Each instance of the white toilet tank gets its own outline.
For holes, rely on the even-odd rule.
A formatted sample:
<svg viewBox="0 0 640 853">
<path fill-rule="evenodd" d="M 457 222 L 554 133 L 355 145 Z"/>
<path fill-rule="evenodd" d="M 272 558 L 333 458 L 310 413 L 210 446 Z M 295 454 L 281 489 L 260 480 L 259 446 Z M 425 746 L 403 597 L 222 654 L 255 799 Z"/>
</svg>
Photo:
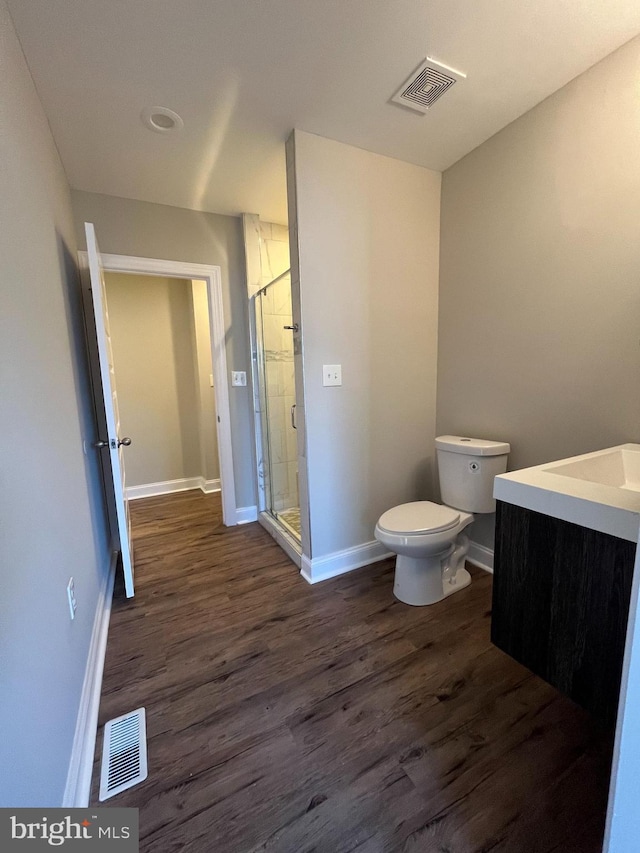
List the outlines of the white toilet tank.
<svg viewBox="0 0 640 853">
<path fill-rule="evenodd" d="M 448 506 L 471 513 L 491 513 L 495 511 L 495 501 L 493 497 L 493 481 L 495 476 L 506 472 L 508 455 L 510 451 L 509 443 L 447 435 L 436 438 L 437 458 L 442 502 Z"/>
</svg>

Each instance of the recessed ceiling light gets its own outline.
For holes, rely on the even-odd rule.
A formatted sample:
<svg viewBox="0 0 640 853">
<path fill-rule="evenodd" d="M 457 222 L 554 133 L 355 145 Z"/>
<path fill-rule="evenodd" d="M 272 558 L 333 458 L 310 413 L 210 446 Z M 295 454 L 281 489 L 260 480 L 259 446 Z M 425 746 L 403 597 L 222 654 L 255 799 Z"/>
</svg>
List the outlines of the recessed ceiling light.
<svg viewBox="0 0 640 853">
<path fill-rule="evenodd" d="M 182 129 L 184 125 L 182 118 L 176 112 L 164 107 L 155 106 L 143 109 L 141 116 L 143 123 L 151 130 L 161 133 L 167 133 L 177 131 Z"/>
</svg>

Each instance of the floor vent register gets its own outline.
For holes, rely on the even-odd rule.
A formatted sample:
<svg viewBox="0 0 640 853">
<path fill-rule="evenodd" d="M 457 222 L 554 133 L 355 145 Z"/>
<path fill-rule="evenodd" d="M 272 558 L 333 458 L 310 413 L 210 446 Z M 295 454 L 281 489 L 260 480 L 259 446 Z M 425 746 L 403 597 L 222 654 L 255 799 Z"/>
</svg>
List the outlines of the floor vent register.
<svg viewBox="0 0 640 853">
<path fill-rule="evenodd" d="M 99 800 L 103 801 L 143 781 L 147 776 L 147 754 L 145 709 L 142 708 L 107 722 L 105 727 L 100 782 Z"/>
</svg>

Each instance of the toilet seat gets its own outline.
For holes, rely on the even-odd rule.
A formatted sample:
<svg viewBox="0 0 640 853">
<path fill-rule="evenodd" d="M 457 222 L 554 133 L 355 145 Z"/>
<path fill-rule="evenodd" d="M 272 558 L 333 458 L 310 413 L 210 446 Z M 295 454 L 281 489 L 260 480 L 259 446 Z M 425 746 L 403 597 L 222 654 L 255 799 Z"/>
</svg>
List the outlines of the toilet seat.
<svg viewBox="0 0 640 853">
<path fill-rule="evenodd" d="M 429 534 L 442 532 L 455 527 L 460 522 L 460 513 L 449 507 L 428 501 L 418 501 L 400 505 L 388 510 L 379 518 L 378 525 L 379 529 L 389 534 L 408 536 Z"/>
</svg>

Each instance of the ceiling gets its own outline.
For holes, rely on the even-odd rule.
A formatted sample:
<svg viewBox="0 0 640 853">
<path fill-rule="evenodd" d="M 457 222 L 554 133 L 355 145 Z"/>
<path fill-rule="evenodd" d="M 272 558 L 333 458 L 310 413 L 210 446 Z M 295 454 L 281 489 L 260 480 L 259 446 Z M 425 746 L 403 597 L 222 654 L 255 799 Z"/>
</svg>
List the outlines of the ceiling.
<svg viewBox="0 0 640 853">
<path fill-rule="evenodd" d="M 443 170 L 613 50 L 640 33 L 640 4 L 635 0 L 321 0 L 26 0 L 7 0 L 72 188 L 224 214 L 257 213 L 266 221 L 287 222 L 284 141 L 294 127 L 437 170 Z M 390 103 L 390 98 L 427 55 L 467 74 L 425 116 Z M 140 112 L 150 106 L 165 106 L 181 115 L 185 128 L 171 135 L 152 132 L 141 123 Z"/>
</svg>

